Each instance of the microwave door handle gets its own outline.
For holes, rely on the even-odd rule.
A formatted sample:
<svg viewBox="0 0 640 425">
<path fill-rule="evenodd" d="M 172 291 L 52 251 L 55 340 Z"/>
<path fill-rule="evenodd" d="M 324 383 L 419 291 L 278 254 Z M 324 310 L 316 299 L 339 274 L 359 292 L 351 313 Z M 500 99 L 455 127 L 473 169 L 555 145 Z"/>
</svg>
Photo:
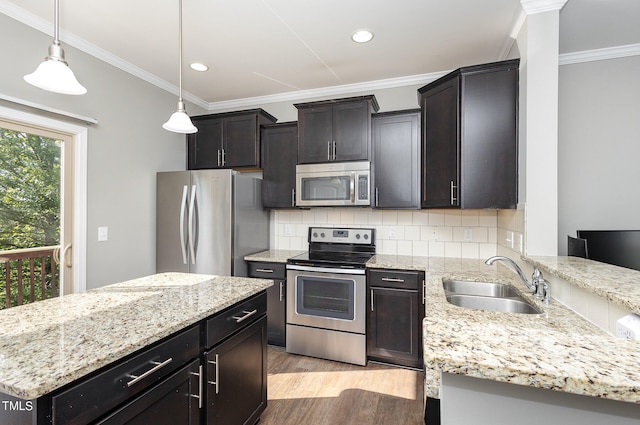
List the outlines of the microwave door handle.
<svg viewBox="0 0 640 425">
<path fill-rule="evenodd" d="M 357 184 L 356 186 L 357 173 L 356 172 L 352 172 L 351 175 L 350 183 L 351 203 L 353 205 L 355 205 L 356 193 Z"/>
</svg>

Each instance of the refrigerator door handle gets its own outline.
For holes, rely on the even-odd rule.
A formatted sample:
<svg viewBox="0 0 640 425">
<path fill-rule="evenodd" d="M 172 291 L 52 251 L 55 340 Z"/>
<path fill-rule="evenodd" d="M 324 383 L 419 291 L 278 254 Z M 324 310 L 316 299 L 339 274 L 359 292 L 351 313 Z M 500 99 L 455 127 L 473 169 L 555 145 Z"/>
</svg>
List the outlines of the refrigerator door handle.
<svg viewBox="0 0 640 425">
<path fill-rule="evenodd" d="M 179 227 L 181 250 L 182 254 L 183 264 L 187 264 L 187 259 L 186 244 L 184 232 L 185 208 L 187 202 L 188 186 L 184 184 L 181 203 L 179 219 Z"/>
<path fill-rule="evenodd" d="M 196 189 L 196 185 L 192 185 L 190 204 L 189 208 L 188 229 L 189 235 L 188 233 L 189 244 L 191 259 L 191 263 L 194 264 L 196 263 L 195 258 L 195 248 L 193 226 L 193 220 L 195 207 Z"/>
</svg>

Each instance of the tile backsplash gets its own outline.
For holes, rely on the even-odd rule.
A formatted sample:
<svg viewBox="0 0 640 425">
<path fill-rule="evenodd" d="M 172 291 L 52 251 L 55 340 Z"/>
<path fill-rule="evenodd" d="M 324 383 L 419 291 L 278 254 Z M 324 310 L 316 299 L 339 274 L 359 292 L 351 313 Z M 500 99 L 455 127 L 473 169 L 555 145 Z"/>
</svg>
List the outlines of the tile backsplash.
<svg viewBox="0 0 640 425">
<path fill-rule="evenodd" d="M 376 229 L 376 252 L 380 254 L 453 257 L 460 258 L 486 258 L 497 253 L 499 212 L 495 210 L 376 210 L 365 208 L 313 208 L 306 210 L 277 210 L 271 212 L 271 249 L 307 250 L 308 246 L 308 228 L 312 226 L 345 227 L 366 227 Z"/>
</svg>

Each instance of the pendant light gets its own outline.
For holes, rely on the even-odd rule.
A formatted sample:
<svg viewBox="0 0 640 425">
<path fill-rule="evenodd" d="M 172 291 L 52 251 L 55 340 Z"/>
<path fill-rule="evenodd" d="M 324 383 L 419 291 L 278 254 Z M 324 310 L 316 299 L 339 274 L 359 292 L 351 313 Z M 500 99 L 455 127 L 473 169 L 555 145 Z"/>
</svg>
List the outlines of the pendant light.
<svg viewBox="0 0 640 425">
<path fill-rule="evenodd" d="M 194 133 L 199 130 L 194 126 L 186 112 L 185 105 L 182 98 L 182 0 L 179 0 L 179 97 L 176 111 L 172 114 L 167 122 L 163 124 L 163 128 L 169 131 L 180 133 Z"/>
<path fill-rule="evenodd" d="M 79 83 L 65 60 L 64 53 L 59 40 L 59 0 L 54 0 L 54 39 L 48 50 L 48 55 L 33 73 L 24 76 L 24 80 L 33 85 L 42 89 L 58 93 L 74 95 L 81 95 L 87 92 L 86 88 Z"/>
</svg>

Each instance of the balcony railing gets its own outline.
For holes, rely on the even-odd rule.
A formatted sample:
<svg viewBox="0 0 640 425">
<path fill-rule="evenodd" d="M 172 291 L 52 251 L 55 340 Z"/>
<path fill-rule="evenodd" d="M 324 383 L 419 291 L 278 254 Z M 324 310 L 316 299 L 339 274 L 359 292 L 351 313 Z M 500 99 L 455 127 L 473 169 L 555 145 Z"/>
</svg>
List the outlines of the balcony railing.
<svg viewBox="0 0 640 425">
<path fill-rule="evenodd" d="M 58 296 L 59 292 L 59 272 L 58 261 L 60 245 L 43 247 L 14 250 L 0 251 L 0 264 L 4 263 L 4 278 L 0 284 L 0 294 L 4 293 L 5 297 L 4 307 L 0 302 L 0 309 L 16 306 Z"/>
</svg>

